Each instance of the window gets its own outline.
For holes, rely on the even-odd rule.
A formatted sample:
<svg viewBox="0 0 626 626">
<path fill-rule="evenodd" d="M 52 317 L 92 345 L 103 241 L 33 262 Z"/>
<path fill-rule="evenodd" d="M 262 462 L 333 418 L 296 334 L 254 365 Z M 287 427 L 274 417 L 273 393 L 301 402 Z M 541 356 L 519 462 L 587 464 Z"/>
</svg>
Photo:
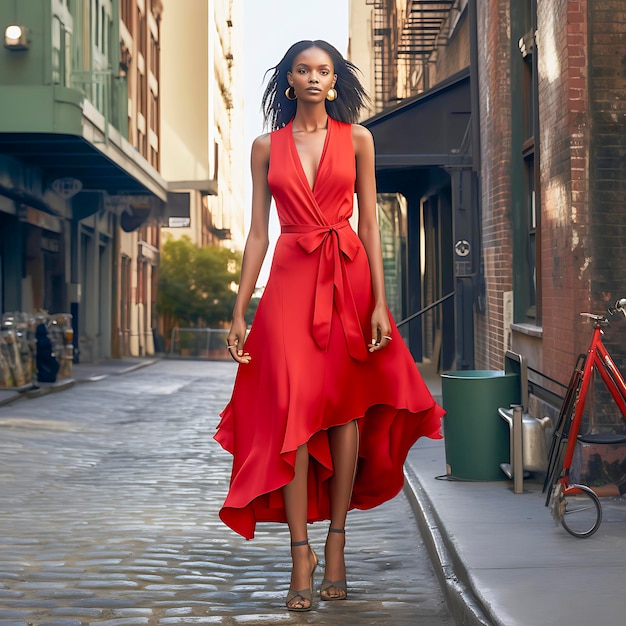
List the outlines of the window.
<svg viewBox="0 0 626 626">
<path fill-rule="evenodd" d="M 52 53 L 51 57 L 52 63 L 52 82 L 56 84 L 61 83 L 62 69 L 62 55 L 65 51 L 62 40 L 63 39 L 64 31 L 63 26 L 58 16 L 53 16 L 52 21 Z"/>
<path fill-rule="evenodd" d="M 150 91 L 149 96 L 150 101 L 149 116 L 150 122 L 149 127 L 158 135 L 159 107 L 158 98 L 151 89 Z"/>
<path fill-rule="evenodd" d="M 137 46 L 142 62 L 137 64 L 137 104 L 138 118 L 137 122 L 138 130 L 138 147 L 139 151 L 144 157 L 148 158 L 148 143 L 147 138 L 149 125 L 148 114 L 148 100 L 149 96 L 148 75 L 148 71 L 146 65 L 147 27 L 147 15 L 137 8 L 136 16 L 137 18 Z"/>
<path fill-rule="evenodd" d="M 147 18 L 145 14 L 139 9 L 137 9 L 137 44 L 139 53 L 143 56 L 144 60 L 146 59 L 147 45 Z"/>
<path fill-rule="evenodd" d="M 120 338 L 121 344 L 120 349 L 122 354 L 130 354 L 131 313 L 132 306 L 131 299 L 132 286 L 131 275 L 132 260 L 128 257 L 123 255 L 121 261 L 120 294 L 120 308 L 119 312 Z"/>
<path fill-rule="evenodd" d="M 137 106 L 138 110 L 145 118 L 146 116 L 147 79 L 146 78 L 145 73 L 140 72 L 138 73 L 137 98 Z"/>
<path fill-rule="evenodd" d="M 101 51 L 105 56 L 108 52 L 108 22 L 108 18 L 104 6 L 101 6 L 100 13 L 101 14 L 100 21 L 100 33 Z"/>
<path fill-rule="evenodd" d="M 528 294 L 528 309 L 527 313 L 529 318 L 536 318 L 537 276 L 537 217 L 535 187 L 534 153 L 525 158 L 526 190 L 527 226 L 528 264 L 527 284 Z"/>
<path fill-rule="evenodd" d="M 93 30 L 94 34 L 94 43 L 96 48 L 100 49 L 100 38 L 99 40 L 100 33 L 100 29 L 99 22 L 100 14 L 98 10 L 98 0 L 92 0 L 92 11 L 94 22 Z"/>
<path fill-rule="evenodd" d="M 134 5 L 135 0 L 121 0 L 120 7 L 120 16 L 129 31 L 131 30 L 132 26 L 132 17 Z"/>
<path fill-rule="evenodd" d="M 159 46 L 158 42 L 151 32 L 150 39 L 150 70 L 154 76 L 158 81 L 159 75 Z"/>
<path fill-rule="evenodd" d="M 141 155 L 145 157 L 147 157 L 147 139 L 146 135 L 142 132 L 140 131 L 139 130 L 137 134 L 138 138 L 138 149 Z"/>
<path fill-rule="evenodd" d="M 541 231 L 540 215 L 539 154 L 538 119 L 538 84 L 537 57 L 535 45 L 536 17 L 536 0 L 526 0 L 519 14 L 519 25 L 522 35 L 519 39 L 519 46 L 521 62 L 520 82 L 517 92 L 519 96 L 519 112 L 522 124 L 521 151 L 516 158 L 521 160 L 523 193 L 520 207 L 521 215 L 517 222 L 519 231 L 517 234 L 519 245 L 517 252 L 520 260 L 515 262 L 521 276 L 520 281 L 515 284 L 516 314 L 516 321 L 530 322 L 541 325 L 541 298 L 540 263 L 541 247 L 539 243 Z"/>
</svg>

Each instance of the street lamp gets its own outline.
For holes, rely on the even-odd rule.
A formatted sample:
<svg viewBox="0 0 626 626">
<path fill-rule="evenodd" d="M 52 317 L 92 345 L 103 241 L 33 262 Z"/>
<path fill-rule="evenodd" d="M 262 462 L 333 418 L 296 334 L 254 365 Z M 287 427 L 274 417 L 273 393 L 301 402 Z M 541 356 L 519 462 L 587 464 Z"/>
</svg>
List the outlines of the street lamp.
<svg viewBox="0 0 626 626">
<path fill-rule="evenodd" d="M 6 27 L 4 33 L 4 45 L 7 49 L 14 50 L 26 50 L 29 46 L 26 29 L 24 27 L 14 24 L 13 24 Z"/>
</svg>

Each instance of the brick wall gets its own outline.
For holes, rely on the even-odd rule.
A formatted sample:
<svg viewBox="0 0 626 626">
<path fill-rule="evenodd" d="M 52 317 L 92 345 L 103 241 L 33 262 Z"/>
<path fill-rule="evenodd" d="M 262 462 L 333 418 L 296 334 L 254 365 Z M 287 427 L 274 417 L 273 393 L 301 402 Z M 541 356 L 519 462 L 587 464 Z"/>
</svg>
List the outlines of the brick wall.
<svg viewBox="0 0 626 626">
<path fill-rule="evenodd" d="M 619 297 L 626 297 L 626 46 L 626 6 L 622 0 L 606 0 L 601 3 L 589 2 L 590 41 L 589 58 L 589 76 L 591 120 L 591 164 L 590 203 L 593 264 L 591 270 L 593 283 L 592 294 L 594 303 L 601 307 Z M 626 341 L 615 338 L 616 346 L 626 347 Z M 626 338 L 626 331 L 620 334 Z"/>
<path fill-rule="evenodd" d="M 566 384 L 577 355 L 586 351 L 591 334 L 591 325 L 578 315 L 581 311 L 604 312 L 607 305 L 626 293 L 626 134 L 626 51 L 623 45 L 626 34 L 626 7 L 621 0 L 538 0 L 540 70 L 539 79 L 541 142 L 543 325 L 543 372 Z M 623 449 L 603 446 L 581 446 L 575 473 L 581 472 L 584 482 L 607 482 L 610 462 L 623 457 Z M 602 384 L 596 381 L 592 395 L 587 399 L 584 429 L 605 430 L 624 429 L 624 424 Z M 626 329 L 624 323 L 614 323 L 604 339 L 624 369 Z"/>
<path fill-rule="evenodd" d="M 484 310 L 476 315 L 475 369 L 502 369 L 504 344 L 503 327 L 503 292 L 512 290 L 512 239 L 510 214 L 511 200 L 510 173 L 511 154 L 510 75 L 509 0 L 487 0 L 478 3 L 478 48 L 480 83 L 479 90 L 481 123 L 482 181 L 482 238 L 485 285 Z"/>
<path fill-rule="evenodd" d="M 541 130 L 541 156 L 543 283 L 543 372 L 565 383 L 577 355 L 586 350 L 590 335 L 590 325 L 578 315 L 582 311 L 604 312 L 606 305 L 626 293 L 626 81 L 626 51 L 622 43 L 626 37 L 626 8 L 620 0 L 602 2 L 539 0 L 538 5 L 539 87 Z M 606 339 L 624 366 L 626 329 L 615 323 Z M 599 407 L 604 401 L 601 397 L 595 404 Z"/>
<path fill-rule="evenodd" d="M 587 52 L 586 1 L 538 0 L 537 7 L 539 66 L 540 154 L 541 162 L 541 214 L 543 337 L 543 372 L 566 384 L 577 354 L 584 351 L 588 336 L 581 332 L 580 310 L 587 307 L 590 292 L 589 183 L 589 147 Z"/>
<path fill-rule="evenodd" d="M 437 55 L 437 61 L 432 71 L 431 78 L 432 84 L 440 82 L 459 71 L 470 66 L 469 21 L 465 12 L 457 24 L 453 35 L 448 41 L 446 46 L 438 50 Z"/>
<path fill-rule="evenodd" d="M 590 250 L 591 302 L 595 310 L 600 312 L 619 297 L 626 297 L 626 47 L 626 6 L 623 0 L 608 0 L 597 2 L 588 1 L 589 47 L 588 64 L 589 68 L 590 148 L 590 184 L 589 203 L 591 243 Z M 605 342 L 621 368 L 626 371 L 626 324 L 615 322 L 605 336 Z M 623 423 L 614 405 L 602 389 L 595 403 L 594 424 L 601 429 L 616 422 L 623 430 Z"/>
</svg>

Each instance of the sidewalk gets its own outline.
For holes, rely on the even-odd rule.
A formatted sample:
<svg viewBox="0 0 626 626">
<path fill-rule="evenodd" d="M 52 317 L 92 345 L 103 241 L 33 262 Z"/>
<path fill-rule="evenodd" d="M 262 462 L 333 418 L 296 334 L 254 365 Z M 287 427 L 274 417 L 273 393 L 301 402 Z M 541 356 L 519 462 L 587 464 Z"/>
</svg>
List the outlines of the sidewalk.
<svg viewBox="0 0 626 626">
<path fill-rule="evenodd" d="M 540 484 L 530 478 L 524 482 L 524 494 L 514 494 L 512 482 L 507 480 L 489 482 L 449 481 L 445 479 L 445 442 L 422 439 L 410 451 L 405 468 L 405 489 L 456 623 L 469 625 L 528 626 L 590 626 L 617 626 L 626 623 L 626 605 L 623 599 L 623 580 L 626 575 L 626 498 L 602 498 L 603 521 L 598 531 L 589 539 L 575 539 L 554 523 L 546 507 Z M 80 382 L 96 381 L 114 375 L 121 375 L 155 363 L 159 359 L 139 359 L 128 358 L 74 366 L 73 377 L 40 389 L 20 392 L 0 390 L 0 406 L 25 396 L 41 395 L 66 388 Z M 420 367 L 427 385 L 437 400 L 441 403 L 441 379 L 426 367 Z"/>
<path fill-rule="evenodd" d="M 459 624 L 495 624 L 505 626 L 597 625 L 614 626 L 626 623 L 626 606 L 623 596 L 623 581 L 626 576 L 626 498 L 601 498 L 603 519 L 600 529 L 589 539 L 577 539 L 555 524 L 545 506 L 540 484 L 536 480 L 526 479 L 523 494 L 514 494 L 512 481 L 471 482 L 445 480 L 445 452 L 444 441 L 420 440 L 410 452 L 405 467 L 406 483 L 405 487 L 454 617 Z M 441 378 L 424 368 L 420 368 L 432 394 L 441 402 Z"/>
<path fill-rule="evenodd" d="M 78 383 L 98 381 L 112 375 L 122 375 L 157 362 L 158 358 L 147 358 L 125 357 L 126 358 L 104 360 L 98 363 L 81 363 L 72 365 L 72 378 L 60 378 L 54 383 L 36 383 L 19 388 L 0 388 L 0 406 L 6 405 L 22 398 L 32 398 L 64 390 Z"/>
</svg>

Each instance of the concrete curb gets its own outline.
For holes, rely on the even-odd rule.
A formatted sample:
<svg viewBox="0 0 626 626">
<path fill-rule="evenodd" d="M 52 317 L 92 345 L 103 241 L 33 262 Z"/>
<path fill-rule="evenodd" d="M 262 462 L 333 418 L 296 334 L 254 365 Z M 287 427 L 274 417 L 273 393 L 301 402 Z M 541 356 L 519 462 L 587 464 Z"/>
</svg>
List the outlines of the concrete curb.
<svg viewBox="0 0 626 626">
<path fill-rule="evenodd" d="M 152 359 L 150 360 L 142 361 L 118 371 L 96 375 L 81 379 L 68 378 L 53 384 L 36 387 L 32 385 L 22 389 L 9 392 L 5 389 L 3 393 L 0 393 L 0 406 L 5 406 L 24 398 L 29 399 L 41 397 L 49 394 L 59 392 L 72 387 L 77 384 L 96 382 L 110 376 L 123 375 L 129 373 L 156 363 L 160 359 Z M 6 397 L 1 396 L 6 395 Z"/>
<path fill-rule="evenodd" d="M 152 359 L 150 360 L 142 361 L 118 371 L 113 371 L 109 373 L 98 374 L 86 378 L 78 379 L 76 383 L 83 383 L 96 382 L 104 379 L 110 376 L 117 376 L 127 374 L 154 364 L 160 359 Z"/>
<path fill-rule="evenodd" d="M 416 474 L 406 463 L 404 468 L 405 480 L 404 492 L 410 503 L 430 557 L 447 601 L 451 613 L 457 625 L 480 626 L 493 626 L 496 622 L 488 617 L 482 604 L 478 601 L 469 584 L 467 573 L 461 563 L 451 543 L 447 538 L 440 520 Z"/>
<path fill-rule="evenodd" d="M 56 383 L 48 385 L 44 383 L 43 386 L 28 385 L 19 390 L 8 392 L 6 387 L 0 395 L 0 406 L 5 406 L 24 398 L 35 398 L 62 391 L 73 386 L 77 382 L 73 379 L 69 378 Z"/>
<path fill-rule="evenodd" d="M 135 364 L 124 369 L 114 373 L 114 375 L 121 375 L 129 373 L 157 363 L 159 359 L 152 359 L 150 360 L 142 361 Z"/>
<path fill-rule="evenodd" d="M 9 391 L 8 393 L 5 388 L 0 394 L 0 406 L 8 405 L 24 396 L 19 392 L 15 392 Z"/>
<path fill-rule="evenodd" d="M 35 387 L 25 392 L 23 395 L 28 398 L 35 398 L 65 390 L 74 386 L 76 382 L 73 378 L 68 378 L 53 384 Z"/>
</svg>

